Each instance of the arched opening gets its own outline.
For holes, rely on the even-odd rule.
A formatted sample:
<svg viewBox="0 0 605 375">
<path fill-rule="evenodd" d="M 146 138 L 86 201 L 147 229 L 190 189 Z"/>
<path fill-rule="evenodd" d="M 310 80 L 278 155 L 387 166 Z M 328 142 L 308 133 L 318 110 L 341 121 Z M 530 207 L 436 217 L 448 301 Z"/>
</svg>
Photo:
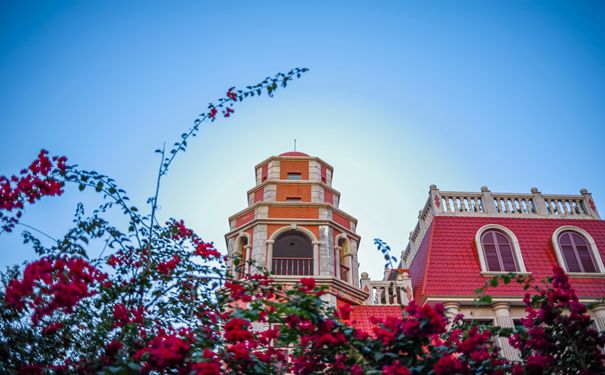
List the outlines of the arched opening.
<svg viewBox="0 0 605 375">
<path fill-rule="evenodd" d="M 276 239 L 273 245 L 272 264 L 272 273 L 278 275 L 313 275 L 314 270 L 313 249 L 312 243 L 307 236 L 298 231 L 290 230 L 279 235 Z"/>
<path fill-rule="evenodd" d="M 349 282 L 349 278 L 351 271 L 351 265 L 348 260 L 352 257 L 346 255 L 349 255 L 351 251 L 350 246 L 350 241 L 345 237 L 341 237 L 338 241 L 337 245 L 340 249 L 339 254 L 340 276 L 341 280 L 346 281 L 344 282 Z"/>
<path fill-rule="evenodd" d="M 234 274 L 236 278 L 240 279 L 244 277 L 246 271 L 246 267 L 248 243 L 248 238 L 245 236 L 241 236 L 237 238 L 235 246 L 234 259 L 233 263 L 234 265 Z"/>
</svg>

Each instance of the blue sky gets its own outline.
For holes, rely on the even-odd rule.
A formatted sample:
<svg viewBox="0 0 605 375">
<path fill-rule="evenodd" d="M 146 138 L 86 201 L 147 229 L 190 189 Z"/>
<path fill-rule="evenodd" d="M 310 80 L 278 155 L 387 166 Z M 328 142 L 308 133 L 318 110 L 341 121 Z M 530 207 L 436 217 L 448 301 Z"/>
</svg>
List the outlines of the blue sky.
<svg viewBox="0 0 605 375">
<path fill-rule="evenodd" d="M 605 131 L 605 6 L 602 2 L 508 1 L 407 2 L 401 1 L 214 2 L 88 1 L 2 1 L 0 9 L 0 174 L 14 174 L 30 162 L 42 147 L 69 158 L 69 162 L 113 176 L 141 206 L 152 193 L 158 161 L 153 149 L 177 139 L 209 101 L 221 96 L 232 85 L 244 86 L 295 66 L 311 68 L 311 72 L 274 97 L 251 100 L 237 107 L 234 118 L 207 126 L 176 163 L 162 186 L 160 216 L 185 218 L 205 240 L 214 240 L 223 250 L 228 217 L 246 206 L 246 192 L 254 183 L 253 165 L 269 156 L 291 150 L 296 137 L 299 150 L 320 157 L 335 167 L 333 186 L 342 192 L 341 208 L 359 219 L 361 270 L 379 278 L 382 262 L 371 242 L 375 236 L 385 240 L 398 252 L 403 249 L 427 196 L 428 186 L 433 183 L 445 190 L 478 191 L 483 184 L 498 192 L 528 192 L 533 185 L 545 193 L 578 193 L 583 186 L 592 192 L 598 207 L 605 207 L 605 176 L 603 172 Z M 70 188 L 63 197 L 46 200 L 27 209 L 24 222 L 59 237 L 69 225 L 76 202 L 83 201 L 91 208 L 99 199 L 91 193 L 79 193 Z M 21 245 L 18 233 L 0 236 L 0 266 L 34 258 L 32 250 Z"/>
</svg>

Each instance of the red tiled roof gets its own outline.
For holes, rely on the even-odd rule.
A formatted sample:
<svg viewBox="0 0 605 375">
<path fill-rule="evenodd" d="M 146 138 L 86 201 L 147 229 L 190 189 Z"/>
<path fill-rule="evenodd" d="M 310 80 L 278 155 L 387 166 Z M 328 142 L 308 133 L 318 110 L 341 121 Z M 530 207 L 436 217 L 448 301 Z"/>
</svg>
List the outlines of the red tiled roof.
<svg viewBox="0 0 605 375">
<path fill-rule="evenodd" d="M 346 323 L 357 329 L 364 331 L 369 334 L 373 334 L 373 328 L 375 325 L 371 322 L 371 318 L 384 319 L 388 317 L 393 317 L 402 318 L 403 306 L 395 306 L 365 305 L 356 305 L 351 307 L 352 310 L 350 318 Z"/>
<path fill-rule="evenodd" d="M 553 266 L 558 264 L 552 242 L 552 235 L 557 228 L 566 225 L 576 226 L 588 232 L 594 239 L 602 259 L 605 259 L 605 221 L 599 220 L 532 219 L 522 218 L 472 217 L 458 217 L 436 216 L 433 221 L 410 267 L 415 299 L 422 303 L 429 296 L 442 297 L 474 297 L 474 290 L 482 286 L 487 278 L 482 275 L 475 243 L 475 236 L 478 229 L 487 224 L 499 224 L 511 230 L 517 237 L 526 268 L 537 281 L 550 277 Z M 574 277 L 570 280 L 579 297 L 605 297 L 605 278 L 578 278 Z M 512 283 L 489 290 L 489 295 L 507 297 L 515 296 L 522 297 L 525 292 L 520 284 Z"/>
<path fill-rule="evenodd" d="M 291 152 L 286 152 L 279 155 L 280 156 L 303 156 L 307 157 L 309 156 L 308 154 L 296 151 L 289 151 Z"/>
</svg>

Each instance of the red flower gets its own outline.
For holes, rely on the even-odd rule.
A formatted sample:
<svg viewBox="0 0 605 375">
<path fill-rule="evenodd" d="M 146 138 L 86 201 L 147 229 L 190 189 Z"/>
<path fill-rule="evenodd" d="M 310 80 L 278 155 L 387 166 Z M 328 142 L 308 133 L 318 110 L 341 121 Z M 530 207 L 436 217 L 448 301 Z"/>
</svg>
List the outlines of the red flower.
<svg viewBox="0 0 605 375">
<path fill-rule="evenodd" d="M 179 256 L 175 255 L 170 261 L 166 262 L 159 263 L 157 268 L 160 273 L 167 276 L 168 275 L 173 271 L 180 262 L 181 260 Z"/>
<path fill-rule="evenodd" d="M 50 324 L 43 328 L 42 333 L 44 335 L 52 335 L 58 331 L 60 329 L 64 327 L 63 323 L 59 322 L 55 322 L 57 323 Z"/>
<path fill-rule="evenodd" d="M 315 279 L 311 278 L 302 278 L 301 277 L 300 282 L 302 285 L 302 287 L 300 289 L 301 291 L 308 292 L 312 291 L 315 288 L 316 284 Z"/>
<path fill-rule="evenodd" d="M 237 93 L 233 92 L 234 87 L 233 87 L 229 89 L 226 95 L 226 96 L 234 101 L 237 101 L 238 95 L 237 97 Z"/>
<path fill-rule="evenodd" d="M 213 120 L 215 119 L 218 112 L 218 110 L 216 108 L 212 107 L 209 112 L 208 115 L 211 120 Z"/>
<path fill-rule="evenodd" d="M 410 374 L 410 371 L 397 360 L 392 364 L 383 366 L 382 371 L 383 375 L 406 375 Z"/>
<path fill-rule="evenodd" d="M 224 336 L 226 340 L 236 342 L 249 340 L 253 338 L 252 333 L 248 329 L 250 323 L 243 319 L 237 318 L 233 318 L 225 324 L 224 330 L 225 328 Z"/>
<path fill-rule="evenodd" d="M 445 375 L 450 374 L 461 373 L 465 372 L 465 367 L 461 361 L 455 358 L 451 355 L 447 355 L 439 359 L 434 366 L 433 370 L 436 375 Z"/>
</svg>

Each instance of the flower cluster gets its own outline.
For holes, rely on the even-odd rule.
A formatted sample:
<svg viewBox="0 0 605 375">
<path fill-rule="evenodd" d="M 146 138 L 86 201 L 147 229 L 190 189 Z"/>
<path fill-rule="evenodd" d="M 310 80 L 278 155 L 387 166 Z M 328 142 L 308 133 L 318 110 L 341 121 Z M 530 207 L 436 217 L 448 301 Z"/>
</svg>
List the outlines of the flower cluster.
<svg viewBox="0 0 605 375">
<path fill-rule="evenodd" d="M 0 218 L 1 228 L 6 231 L 11 231 L 22 215 L 25 202 L 32 204 L 44 196 L 53 196 L 62 194 L 64 183 L 62 180 L 66 170 L 66 158 L 54 156 L 50 158 L 47 150 L 41 150 L 36 160 L 33 161 L 28 168 L 21 170 L 19 177 L 14 175 L 10 177 L 0 176 Z"/>
<path fill-rule="evenodd" d="M 44 258 L 29 264 L 25 269 L 22 280 L 14 279 L 10 280 L 5 292 L 5 302 L 13 308 L 19 311 L 25 308 L 33 308 L 32 321 L 35 325 L 45 316 L 51 315 L 55 311 L 60 310 L 67 313 L 72 311 L 79 301 L 94 294 L 93 286 L 96 282 L 100 283 L 106 280 L 107 276 L 98 270 L 84 259 L 80 258 L 62 258 L 52 259 Z"/>
<path fill-rule="evenodd" d="M 605 336 L 592 328 L 592 322 L 585 306 L 580 302 L 563 269 L 557 266 L 554 269 L 549 288 L 538 288 L 538 295 L 532 295 L 527 293 L 524 299 L 526 307 L 527 316 L 521 319 L 523 328 L 509 338 L 510 345 L 519 350 L 523 360 L 523 364 L 516 364 L 513 368 L 513 374 L 530 373 L 534 374 L 555 372 L 562 367 L 578 368 L 583 373 L 599 373 L 604 370 L 603 366 L 605 341 Z"/>
<path fill-rule="evenodd" d="M 144 313 L 144 307 L 142 306 L 136 307 L 138 308 L 133 307 L 129 309 L 123 304 L 116 304 L 113 309 L 114 327 L 121 327 L 127 324 L 133 323 L 139 325 L 143 325 Z"/>
<path fill-rule="evenodd" d="M 168 369 L 179 368 L 186 370 L 187 366 L 186 361 L 191 344 L 194 340 L 193 334 L 188 329 L 182 329 L 177 332 L 170 330 L 159 329 L 158 333 L 149 342 L 145 347 L 136 352 L 133 358 L 143 360 L 144 362 L 142 373 L 146 374 L 155 371 L 163 372 Z"/>
<path fill-rule="evenodd" d="M 189 239 L 195 248 L 195 253 L 205 259 L 218 259 L 222 256 L 219 251 L 215 249 L 212 242 L 209 243 L 205 242 L 194 233 L 191 229 L 187 228 L 182 220 L 179 221 L 174 220 L 167 222 L 174 239 L 183 241 Z"/>
</svg>

